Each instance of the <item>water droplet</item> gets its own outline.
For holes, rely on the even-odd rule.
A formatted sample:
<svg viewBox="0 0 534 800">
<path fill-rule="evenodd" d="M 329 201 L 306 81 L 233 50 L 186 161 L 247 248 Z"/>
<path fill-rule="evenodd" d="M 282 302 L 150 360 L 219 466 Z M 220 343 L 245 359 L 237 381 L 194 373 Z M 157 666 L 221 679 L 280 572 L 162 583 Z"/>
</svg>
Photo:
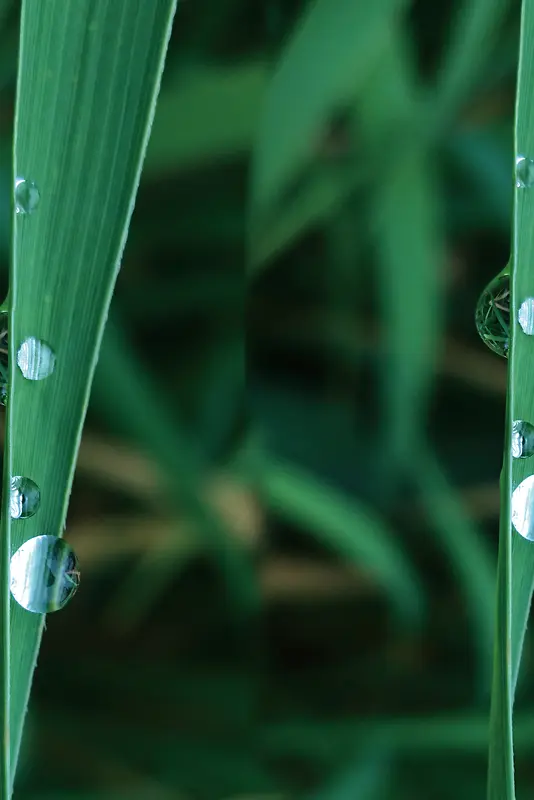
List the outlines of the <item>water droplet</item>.
<svg viewBox="0 0 534 800">
<path fill-rule="evenodd" d="M 40 194 L 38 187 L 34 182 L 18 176 L 15 181 L 15 210 L 17 214 L 29 214 L 33 213 L 39 204 Z"/>
<path fill-rule="evenodd" d="M 491 281 L 481 294 L 477 304 L 475 318 L 476 326 L 481 339 L 493 352 L 508 358 L 510 313 L 510 278 L 508 274 L 501 274 Z"/>
<path fill-rule="evenodd" d="M 8 387 L 7 382 L 1 380 L 0 385 L 0 405 L 5 407 L 7 405 L 8 393 Z"/>
<path fill-rule="evenodd" d="M 11 559 L 10 580 L 10 589 L 15 600 L 28 611 L 41 614 L 53 612 L 63 608 L 75 593 L 79 585 L 80 579 L 75 553 L 68 543 L 57 537 L 49 535 L 41 535 L 28 540 L 15 552 Z"/>
<path fill-rule="evenodd" d="M 40 380 L 46 378 L 54 371 L 56 358 L 53 351 L 48 344 L 34 337 L 27 337 L 20 346 L 17 355 L 17 363 L 24 377 L 30 380 Z"/>
<path fill-rule="evenodd" d="M 36 513 L 40 504 L 40 491 L 36 483 L 28 478 L 20 476 L 14 476 L 11 481 L 10 510 L 11 517 L 14 519 L 24 519 L 30 517 Z"/>
<path fill-rule="evenodd" d="M 525 334 L 530 335 L 534 335 L 534 298 L 530 297 L 523 301 L 519 309 L 518 316 L 518 320 L 521 327 Z"/>
<path fill-rule="evenodd" d="M 521 482 L 513 492 L 511 503 L 511 513 L 512 523 L 519 534 L 530 541 L 534 541 L 534 475 L 531 475 Z"/>
<path fill-rule="evenodd" d="M 522 420 L 517 420 L 512 423 L 512 434 L 511 438 L 512 454 L 513 458 L 527 458 L 534 455 L 534 425 Z"/>
</svg>

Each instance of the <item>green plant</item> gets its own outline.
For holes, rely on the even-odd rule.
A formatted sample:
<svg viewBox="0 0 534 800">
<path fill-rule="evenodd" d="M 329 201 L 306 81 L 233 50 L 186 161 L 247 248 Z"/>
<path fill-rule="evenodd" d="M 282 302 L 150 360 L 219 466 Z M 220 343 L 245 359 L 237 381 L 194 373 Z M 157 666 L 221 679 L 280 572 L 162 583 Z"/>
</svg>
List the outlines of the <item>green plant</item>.
<svg viewBox="0 0 534 800">
<path fill-rule="evenodd" d="M 35 182 L 34 196 L 15 200 L 12 264 L 9 285 L 9 393 L 4 458 L 1 565 L 2 695 L 2 747 L 0 793 L 5 799 L 11 796 L 31 683 L 43 627 L 43 616 L 30 614 L 9 597 L 9 558 L 25 541 L 41 533 L 62 535 L 83 422 L 107 313 L 123 251 L 154 111 L 175 2 L 133 3 L 111 0 L 76 0 L 66 3 L 54 0 L 45 4 L 23 3 L 13 153 L 14 179 Z M 55 369 L 43 381 L 27 380 L 17 363 L 19 349 L 28 336 L 49 344 L 55 354 Z M 40 508 L 30 520 L 12 521 L 10 514 L 10 483 L 13 475 L 31 476 L 42 493 Z"/>
<path fill-rule="evenodd" d="M 16 800 L 161 800 L 353 800 L 466 800 L 483 796 L 486 784 L 497 513 L 506 364 L 478 342 L 472 316 L 476 297 L 508 257 L 512 112 L 517 55 L 517 4 L 487 0 L 428 4 L 406 0 L 222 0 L 179 4 L 136 206 L 92 386 L 65 534 L 79 556 L 83 581 L 76 600 L 49 618 L 39 653 L 17 769 Z M 55 406 L 42 403 L 34 427 L 32 397 L 44 401 L 59 379 L 58 412 L 87 381 L 87 362 L 75 362 L 72 392 L 57 348 L 56 372 L 41 382 L 23 384 L 24 441 L 55 490 L 42 495 L 60 506 L 74 464 L 48 423 L 56 425 Z M 88 221 L 70 198 L 47 211 L 45 185 L 35 169 L 48 163 L 41 152 L 30 173 L 42 192 L 39 208 L 16 224 L 27 253 L 19 264 L 75 262 L 80 248 L 98 260 L 99 237 L 84 238 Z M 11 126 L 19 26 L 16 1 L 0 4 L 0 279 L 6 285 Z M 61 69 L 62 96 L 82 92 L 70 115 L 56 113 L 53 78 L 29 68 L 34 47 L 48 41 L 42 24 L 21 65 L 45 120 L 26 132 L 33 143 L 66 120 L 76 128 L 109 85 Z M 534 696 L 528 681 L 519 683 L 514 733 L 518 794 L 528 796 Z M 34 293 L 18 292 L 28 320 L 51 345 L 86 321 L 86 314 L 48 314 L 38 284 Z M 100 40 L 81 13 L 76 29 L 87 45 L 102 42 L 105 64 L 125 53 L 116 28 Z M 98 136 L 81 147 L 91 160 L 90 190 L 113 153 Z M 40 514 L 11 522 L 12 534 L 50 524 Z M 92 231 L 122 216 L 119 208 L 90 216 Z M 25 15 L 61 5 L 28 0 Z M 83 192 L 67 158 L 69 192 Z M 55 476 L 47 467 L 60 456 L 70 464 Z M 90 293 L 76 264 L 68 278 Z M 163 5 L 127 0 L 144 14 Z M 527 668 L 534 646 L 528 631 L 523 652 Z M 246 243 L 249 285 L 242 270 Z M 494 711 L 494 743 L 501 729 Z M 67 137 L 69 154 L 81 145 Z M 67 254 L 65 236 L 77 236 Z"/>
</svg>

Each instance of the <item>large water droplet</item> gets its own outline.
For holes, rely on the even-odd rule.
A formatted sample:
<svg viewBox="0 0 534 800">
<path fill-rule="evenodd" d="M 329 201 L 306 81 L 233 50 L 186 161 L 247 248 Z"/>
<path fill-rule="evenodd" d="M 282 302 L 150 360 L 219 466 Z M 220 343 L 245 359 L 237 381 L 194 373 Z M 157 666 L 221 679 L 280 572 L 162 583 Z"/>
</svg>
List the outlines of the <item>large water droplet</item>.
<svg viewBox="0 0 534 800">
<path fill-rule="evenodd" d="M 516 188 L 529 188 L 534 185 L 534 161 L 524 156 L 521 155 L 516 158 L 515 173 Z"/>
<path fill-rule="evenodd" d="M 18 176 L 15 181 L 15 210 L 17 214 L 29 214 L 33 213 L 39 204 L 40 194 L 38 187 L 33 181 Z"/>
<path fill-rule="evenodd" d="M 79 585 L 80 579 L 75 553 L 67 542 L 57 537 L 49 535 L 41 535 L 28 540 L 15 552 L 11 559 L 10 578 L 10 587 L 12 595 L 21 606 L 30 612 L 42 614 L 56 611 L 64 607 L 75 593 Z"/>
<path fill-rule="evenodd" d="M 523 301 L 519 309 L 518 316 L 518 320 L 521 327 L 525 334 L 530 335 L 534 335 L 534 298 L 530 297 Z"/>
<path fill-rule="evenodd" d="M 54 352 L 48 344 L 34 337 L 27 337 L 20 346 L 17 355 L 17 362 L 20 369 L 25 378 L 36 381 L 46 378 L 54 371 L 56 358 Z"/>
<path fill-rule="evenodd" d="M 522 420 L 517 420 L 512 423 L 512 434 L 511 438 L 512 454 L 513 458 L 527 458 L 534 455 L 534 425 Z"/>
<path fill-rule="evenodd" d="M 496 353 L 504 357 L 508 357 L 510 315 L 510 279 L 508 274 L 501 274 L 491 281 L 481 294 L 477 304 L 475 318 L 476 326 L 479 334 L 485 344 Z"/>
<path fill-rule="evenodd" d="M 10 496 L 10 514 L 13 519 L 24 519 L 30 517 L 35 514 L 39 507 L 40 503 L 40 491 L 36 483 L 28 478 L 20 476 L 16 476 L 11 479 Z"/>
<path fill-rule="evenodd" d="M 534 541 L 534 475 L 531 475 L 521 482 L 512 493 L 511 510 L 512 523 L 519 534 L 530 541 Z"/>
</svg>

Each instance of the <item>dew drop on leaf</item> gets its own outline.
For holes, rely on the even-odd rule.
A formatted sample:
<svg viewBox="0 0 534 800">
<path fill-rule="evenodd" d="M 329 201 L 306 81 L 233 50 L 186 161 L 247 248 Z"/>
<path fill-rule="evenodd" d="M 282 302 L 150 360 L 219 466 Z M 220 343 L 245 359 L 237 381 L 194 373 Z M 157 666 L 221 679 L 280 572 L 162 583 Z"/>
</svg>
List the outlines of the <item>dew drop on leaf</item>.
<svg viewBox="0 0 534 800">
<path fill-rule="evenodd" d="M 24 519 L 33 516 L 39 508 L 40 502 L 40 491 L 36 483 L 28 478 L 20 476 L 16 476 L 11 479 L 10 490 L 10 514 L 13 519 Z"/>
<path fill-rule="evenodd" d="M 527 540 L 534 541 L 534 475 L 530 475 L 520 483 L 512 493 L 511 508 L 511 513 L 512 523 L 517 532 Z"/>
<path fill-rule="evenodd" d="M 25 378 L 36 381 L 41 380 L 47 377 L 54 371 L 56 358 L 54 353 L 50 346 L 45 342 L 34 337 L 29 337 L 23 341 L 18 350 L 17 355 L 17 363 L 21 371 Z"/>
<path fill-rule="evenodd" d="M 530 297 L 521 303 L 518 314 L 518 321 L 524 333 L 528 335 L 534 335 L 534 298 Z"/>
<path fill-rule="evenodd" d="M 522 155 L 521 155 L 516 158 L 515 169 L 515 182 L 516 188 L 524 189 L 532 187 L 534 184 L 534 160 L 528 158 Z"/>
<path fill-rule="evenodd" d="M 512 456 L 515 458 L 530 458 L 534 453 L 534 425 L 526 421 L 520 420 L 515 420 L 512 424 Z"/>
<path fill-rule="evenodd" d="M 58 537 L 50 535 L 41 535 L 28 540 L 12 555 L 10 567 L 10 589 L 15 600 L 25 609 L 33 613 L 44 614 L 59 610 L 65 606 L 74 595 L 80 583 L 80 578 L 76 555 L 68 543 Z"/>
<path fill-rule="evenodd" d="M 40 193 L 36 184 L 32 181 L 18 176 L 15 181 L 15 208 L 16 214 L 24 215 L 33 213 L 36 209 L 39 203 L 40 197 Z"/>
<path fill-rule="evenodd" d="M 481 294 L 477 304 L 475 318 L 477 330 L 483 342 L 493 351 L 503 357 L 508 358 L 510 317 L 510 278 L 508 274 L 501 274 L 491 281 Z"/>
</svg>

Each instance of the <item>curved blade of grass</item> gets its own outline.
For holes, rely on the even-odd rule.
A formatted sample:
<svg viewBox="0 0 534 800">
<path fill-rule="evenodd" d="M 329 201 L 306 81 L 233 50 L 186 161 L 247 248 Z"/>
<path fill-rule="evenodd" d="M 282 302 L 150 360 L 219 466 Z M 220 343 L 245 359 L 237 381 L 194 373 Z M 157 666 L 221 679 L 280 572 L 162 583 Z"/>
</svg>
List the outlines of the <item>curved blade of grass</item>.
<svg viewBox="0 0 534 800">
<path fill-rule="evenodd" d="M 420 448 L 413 477 L 419 484 L 429 520 L 450 560 L 452 567 L 461 580 L 463 592 L 468 604 L 472 624 L 473 636 L 478 650 L 479 674 L 478 686 L 482 695 L 487 696 L 490 687 L 491 659 L 493 640 L 493 600 L 495 588 L 495 567 L 492 556 L 478 530 L 462 507 L 456 492 L 449 484 L 434 454 L 427 449 Z"/>
<path fill-rule="evenodd" d="M 10 279 L 10 389 L 8 403 L 2 517 L 3 643 L 10 606 L 11 648 L 9 667 L 11 681 L 10 735 L 12 744 L 11 773 L 15 772 L 29 692 L 44 620 L 9 601 L 7 581 L 10 541 L 13 552 L 28 538 L 44 533 L 62 536 L 78 446 L 103 329 L 134 203 L 142 162 L 151 123 L 176 0 L 154 0 L 148 3 L 125 0 L 54 0 L 44 3 L 23 2 L 14 146 L 14 172 L 36 182 L 42 195 L 38 208 L 32 216 L 18 215 L 15 220 L 13 257 Z M 44 381 L 26 381 L 16 366 L 17 346 L 28 336 L 36 336 L 52 345 L 57 358 L 55 372 Z M 11 522 L 9 514 L 9 477 L 15 473 L 33 478 L 41 489 L 41 507 L 33 518 Z M 7 714 L 6 680 L 9 669 L 3 652 L 3 712 Z M 9 797 L 11 789 L 4 773 L 2 797 Z"/>
<path fill-rule="evenodd" d="M 304 14 L 283 55 L 268 90 L 253 157 L 251 195 L 251 205 L 253 236 L 258 224 L 288 187 L 311 157 L 320 135 L 331 114 L 363 88 L 370 75 L 380 62 L 387 46 L 389 29 L 406 0 L 379 0 L 372 4 L 359 0 L 315 0 Z M 254 240 L 251 240 L 252 256 L 254 261 Z"/>
<path fill-rule="evenodd" d="M 534 393 L 532 389 L 532 338 L 524 334 L 518 322 L 517 313 L 523 298 L 534 296 L 534 274 L 532 270 L 534 255 L 534 235 L 531 221 L 534 210 L 534 197 L 531 189 L 516 189 L 514 204 L 512 246 L 510 350 L 503 473 L 501 481 L 501 512 L 496 631 L 489 756 L 488 793 L 489 800 L 514 800 L 512 711 L 513 699 L 534 583 L 534 551 L 532 543 L 522 538 L 511 526 L 511 490 L 533 472 L 530 459 L 511 459 L 512 420 L 517 419 L 534 421 Z M 531 45 L 534 40 L 534 8 L 531 2 L 523 2 L 522 9 L 517 89 L 514 151 L 516 156 L 523 154 L 531 158 L 534 154 L 534 53 Z"/>
<path fill-rule="evenodd" d="M 457 13 L 450 43 L 441 68 L 437 90 L 439 95 L 438 106 L 440 116 L 451 112 L 467 97 L 479 75 L 485 62 L 490 58 L 497 40 L 503 18 L 508 6 L 508 0 L 464 0 Z"/>
<path fill-rule="evenodd" d="M 391 750 L 387 743 L 383 743 L 378 736 L 374 741 L 372 737 L 364 747 L 358 750 L 358 756 L 353 758 L 348 766 L 338 770 L 326 785 L 310 796 L 307 800 L 348 800 L 348 798 L 358 798 L 358 800 L 377 800 L 386 796 L 393 777 Z"/>
<path fill-rule="evenodd" d="M 248 153 L 255 131 L 259 115 L 260 105 L 269 74 L 266 64 L 250 62 L 223 69 L 219 67 L 199 67 L 187 70 L 181 69 L 174 80 L 166 79 L 160 95 L 151 138 L 147 152 L 144 175 L 152 178 L 169 172 L 184 169 L 191 170 L 196 164 Z M 215 127 L 212 122 L 215 117 L 219 121 Z"/>
<path fill-rule="evenodd" d="M 199 537 L 221 567 L 228 581 L 229 595 L 234 602 L 233 609 L 240 618 L 250 618 L 257 605 L 257 592 L 253 573 L 245 552 L 237 546 L 217 513 L 208 507 L 200 491 L 206 468 L 206 456 L 199 451 L 198 443 L 188 436 L 176 417 L 161 399 L 161 395 L 144 365 L 139 363 L 128 342 L 125 334 L 110 316 L 95 378 L 92 401 L 98 404 L 104 416 L 113 423 L 113 428 L 134 437 L 160 464 L 168 483 L 168 507 L 195 522 Z M 141 560 L 118 588 L 113 604 L 116 612 L 128 608 L 129 625 L 134 625 L 147 613 L 155 599 L 173 577 L 182 559 L 188 555 L 188 550 L 177 545 L 174 555 L 154 573 L 154 554 L 149 553 Z M 140 583 L 144 584 L 143 591 L 129 591 Z"/>
<path fill-rule="evenodd" d="M 333 720 L 304 718 L 297 718 L 280 721 L 266 725 L 261 734 L 266 753 L 272 757 L 283 753 L 287 756 L 332 758 L 336 759 L 367 743 L 373 735 L 390 744 L 392 754 L 410 754 L 420 759 L 436 753 L 484 754 L 488 745 L 488 721 L 486 713 L 468 712 L 435 715 L 430 713 L 419 717 L 388 717 L 373 719 L 350 718 Z M 524 755 L 534 752 L 534 717 L 531 713 L 516 717 L 516 749 Z"/>
<path fill-rule="evenodd" d="M 271 507 L 295 523 L 302 525 L 314 535 L 316 539 L 346 560 L 366 569 L 383 583 L 384 588 L 391 593 L 394 608 L 407 620 L 413 623 L 420 621 L 424 607 L 423 592 L 418 579 L 401 546 L 395 541 L 395 535 L 380 518 L 353 498 L 347 496 L 290 463 L 274 460 L 262 455 L 260 463 L 260 477 L 263 495 Z"/>
</svg>

